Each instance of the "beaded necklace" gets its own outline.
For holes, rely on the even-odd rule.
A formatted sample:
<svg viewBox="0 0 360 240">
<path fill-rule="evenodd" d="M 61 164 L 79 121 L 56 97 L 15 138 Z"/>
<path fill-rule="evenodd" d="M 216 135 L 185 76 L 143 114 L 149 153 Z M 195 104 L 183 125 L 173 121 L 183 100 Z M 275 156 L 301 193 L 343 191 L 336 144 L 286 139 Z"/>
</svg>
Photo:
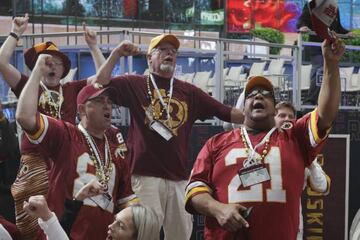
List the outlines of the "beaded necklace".
<svg viewBox="0 0 360 240">
<path fill-rule="evenodd" d="M 263 161 L 268 153 L 270 140 L 270 136 L 265 139 L 265 146 L 260 156 L 260 159 L 257 159 L 258 164 L 259 163 L 263 162 Z M 247 140 L 246 139 L 243 127 L 241 127 L 241 135 L 242 141 L 246 149 L 247 150 L 245 150 L 249 158 L 250 155 L 249 153 L 250 151 L 250 147 Z M 255 152 L 255 150 L 258 145 L 256 147 L 251 150 Z"/>
<path fill-rule="evenodd" d="M 162 117 L 164 113 L 164 111 L 166 111 L 167 117 L 166 121 L 164 123 L 167 123 L 171 128 L 171 126 L 170 105 L 171 101 L 173 92 L 174 78 L 172 77 L 170 81 L 170 85 L 168 94 L 167 95 L 168 99 L 167 104 L 164 100 L 162 96 L 152 75 L 148 75 L 147 80 L 147 88 L 149 99 L 150 97 L 151 111 L 153 116 L 152 117 L 156 120 L 160 119 L 160 117 Z M 151 79 L 154 88 L 158 96 L 160 102 L 162 106 L 162 108 L 159 113 L 156 112 L 155 105 L 155 99 L 153 98 L 150 86 L 150 81 Z"/>
<path fill-rule="evenodd" d="M 151 105 L 153 118 L 156 120 L 160 119 L 163 115 L 164 112 L 166 108 L 164 107 L 162 107 L 161 111 L 160 109 L 160 113 L 157 113 L 155 110 L 155 100 L 152 96 L 152 94 L 150 86 L 150 76 L 148 76 L 146 81 L 147 87 L 147 89 L 148 95 L 150 99 L 150 103 Z"/>
<path fill-rule="evenodd" d="M 40 105 L 43 109 L 47 109 L 46 108 L 45 104 L 47 103 L 50 113 L 51 116 L 57 118 L 57 119 L 61 119 L 61 106 L 63 102 L 63 92 L 62 87 L 60 84 L 59 91 L 59 95 L 57 100 L 56 102 L 49 90 L 43 82 L 40 82 L 40 84 L 43 90 L 43 94 L 44 98 L 45 101 L 40 104 Z"/>
<path fill-rule="evenodd" d="M 90 158 L 92 161 L 95 167 L 95 174 L 99 181 L 103 186 L 107 188 L 107 183 L 109 182 L 111 173 L 113 169 L 112 164 L 111 165 L 112 161 L 108 140 L 105 134 L 104 135 L 105 143 L 104 154 L 105 158 L 103 161 L 101 158 L 100 152 L 94 140 L 90 134 L 87 131 L 80 123 L 78 126 L 79 129 L 83 134 L 85 138 L 89 148 L 90 152 Z"/>
</svg>

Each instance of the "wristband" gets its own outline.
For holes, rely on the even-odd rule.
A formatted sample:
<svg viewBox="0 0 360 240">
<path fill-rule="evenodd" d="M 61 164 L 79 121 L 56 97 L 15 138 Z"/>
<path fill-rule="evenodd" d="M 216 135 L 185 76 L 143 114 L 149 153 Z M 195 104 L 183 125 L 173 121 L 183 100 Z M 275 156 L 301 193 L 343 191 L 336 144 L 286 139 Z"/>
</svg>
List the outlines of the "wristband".
<svg viewBox="0 0 360 240">
<path fill-rule="evenodd" d="M 16 33 L 12 32 L 11 33 L 10 31 L 9 36 L 11 36 L 17 40 L 18 41 L 19 41 L 19 37 Z"/>
</svg>

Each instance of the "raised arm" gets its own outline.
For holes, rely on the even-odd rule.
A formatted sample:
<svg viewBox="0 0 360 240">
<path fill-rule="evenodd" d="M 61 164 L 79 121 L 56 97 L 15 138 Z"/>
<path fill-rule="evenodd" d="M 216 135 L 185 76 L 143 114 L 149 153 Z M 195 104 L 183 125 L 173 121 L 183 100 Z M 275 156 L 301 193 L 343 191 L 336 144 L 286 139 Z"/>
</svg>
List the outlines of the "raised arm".
<svg viewBox="0 0 360 240">
<path fill-rule="evenodd" d="M 86 42 L 88 46 L 94 62 L 96 68 L 96 72 L 98 71 L 101 66 L 106 60 L 104 56 L 97 43 L 97 33 L 94 31 L 90 29 L 88 29 L 85 22 L 83 22 L 84 37 Z"/>
<path fill-rule="evenodd" d="M 21 78 L 21 74 L 19 70 L 18 70 L 13 66 L 9 63 L 15 49 L 17 45 L 18 40 L 27 28 L 29 18 L 27 13 L 24 17 L 17 17 L 13 19 L 12 24 L 11 32 L 3 44 L 0 49 L 0 71 L 8 85 L 12 88 L 16 87 Z"/>
<path fill-rule="evenodd" d="M 25 131 L 30 132 L 34 131 L 37 128 L 36 117 L 38 102 L 38 98 L 39 86 L 40 82 L 51 70 L 52 65 L 54 64 L 52 60 L 52 56 L 45 54 L 41 54 L 38 59 L 32 72 L 19 98 L 16 113 L 16 119 L 20 125 Z"/>
<path fill-rule="evenodd" d="M 100 68 L 97 72 L 95 76 L 91 78 L 91 82 L 94 83 L 99 83 L 105 85 L 109 84 L 110 83 L 111 75 L 112 71 L 120 57 L 129 56 L 133 56 L 139 54 L 139 49 L 137 45 L 129 41 L 123 41 L 115 48 L 113 50 L 108 58 L 105 62 Z"/>
<path fill-rule="evenodd" d="M 324 58 L 324 72 L 323 81 L 320 90 L 318 101 L 318 112 L 319 116 L 318 125 L 318 129 L 320 134 L 324 134 L 331 126 L 337 115 L 340 101 L 341 90 L 340 83 L 339 64 L 340 60 L 344 53 L 345 49 L 345 45 L 340 39 L 336 39 L 332 44 L 327 40 L 324 41 L 322 45 L 322 50 Z"/>
</svg>

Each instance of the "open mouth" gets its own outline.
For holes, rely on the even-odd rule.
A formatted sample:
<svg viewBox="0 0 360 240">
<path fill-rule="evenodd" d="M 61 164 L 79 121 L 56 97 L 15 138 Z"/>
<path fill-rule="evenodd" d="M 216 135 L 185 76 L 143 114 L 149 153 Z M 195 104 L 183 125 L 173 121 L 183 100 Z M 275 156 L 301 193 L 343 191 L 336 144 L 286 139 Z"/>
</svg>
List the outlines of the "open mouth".
<svg viewBox="0 0 360 240">
<path fill-rule="evenodd" d="M 55 72 L 51 72 L 47 75 L 50 77 L 54 77 L 55 76 Z"/>
<path fill-rule="evenodd" d="M 165 62 L 171 62 L 172 63 L 173 62 L 173 58 L 170 56 L 169 56 L 165 58 L 164 61 Z"/>
<path fill-rule="evenodd" d="M 260 110 L 258 109 L 262 110 L 266 108 L 265 107 L 264 104 L 260 102 L 256 102 L 253 106 L 254 111 L 255 110 Z"/>
<path fill-rule="evenodd" d="M 109 113 L 105 113 L 104 116 L 105 118 L 110 119 L 111 119 L 111 114 Z"/>
</svg>

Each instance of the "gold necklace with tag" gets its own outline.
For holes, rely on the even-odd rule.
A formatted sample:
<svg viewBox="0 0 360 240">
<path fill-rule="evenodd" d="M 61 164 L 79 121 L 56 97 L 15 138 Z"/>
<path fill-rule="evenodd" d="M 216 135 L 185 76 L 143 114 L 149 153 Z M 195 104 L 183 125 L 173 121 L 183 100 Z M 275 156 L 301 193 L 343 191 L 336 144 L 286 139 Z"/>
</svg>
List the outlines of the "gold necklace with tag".
<svg viewBox="0 0 360 240">
<path fill-rule="evenodd" d="M 109 143 L 107 138 L 105 134 L 104 135 L 105 142 L 104 153 L 104 157 L 105 157 L 104 161 L 101 159 L 99 150 L 98 149 L 93 138 L 81 124 L 79 124 L 78 127 L 79 129 L 83 134 L 85 138 L 89 148 L 90 152 L 90 158 L 92 161 L 95 167 L 95 174 L 100 183 L 106 188 L 105 191 L 109 190 L 108 189 L 108 183 L 113 169 L 112 166 L 112 161 Z"/>
<path fill-rule="evenodd" d="M 270 138 L 267 138 L 265 141 L 265 146 L 260 156 L 259 162 L 263 162 L 263 161 L 268 153 L 269 148 Z M 247 153 L 248 157 L 249 157 L 250 148 L 246 140 L 243 128 L 241 127 L 240 129 L 242 141 L 245 147 L 246 155 Z"/>
</svg>

